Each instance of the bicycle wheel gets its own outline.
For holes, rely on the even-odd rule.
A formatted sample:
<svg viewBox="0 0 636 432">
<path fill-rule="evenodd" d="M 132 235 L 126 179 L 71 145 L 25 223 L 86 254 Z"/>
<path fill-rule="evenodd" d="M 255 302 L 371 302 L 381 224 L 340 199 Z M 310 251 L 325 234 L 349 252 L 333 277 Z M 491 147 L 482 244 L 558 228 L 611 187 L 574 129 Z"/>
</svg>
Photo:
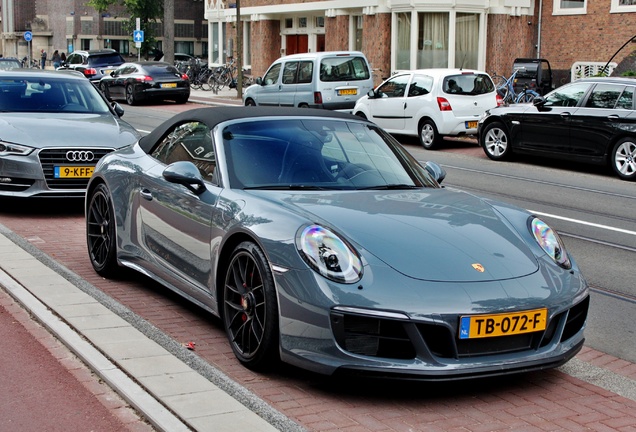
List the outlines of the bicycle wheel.
<svg viewBox="0 0 636 432">
<path fill-rule="evenodd" d="M 516 99 L 516 103 L 530 103 L 534 100 L 537 95 L 539 94 L 531 90 L 526 90 L 520 93 L 519 93 Z"/>
<path fill-rule="evenodd" d="M 210 76 L 212 75 L 212 71 L 210 69 L 206 69 L 201 75 L 200 81 L 201 83 L 201 89 L 205 91 L 210 91 L 212 90 L 212 86 L 209 80 Z"/>
</svg>

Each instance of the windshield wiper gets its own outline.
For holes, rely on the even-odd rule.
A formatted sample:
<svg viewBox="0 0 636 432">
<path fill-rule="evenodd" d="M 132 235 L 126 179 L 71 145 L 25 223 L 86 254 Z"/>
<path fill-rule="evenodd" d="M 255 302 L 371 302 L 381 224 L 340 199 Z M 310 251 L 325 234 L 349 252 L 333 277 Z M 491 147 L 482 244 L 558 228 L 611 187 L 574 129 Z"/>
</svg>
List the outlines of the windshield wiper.
<svg viewBox="0 0 636 432">
<path fill-rule="evenodd" d="M 276 185 L 249 186 L 247 186 L 242 189 L 247 190 L 332 190 L 337 189 L 321 186 L 300 184 L 282 185 L 278 184 Z M 340 190 L 340 187 L 336 188 Z"/>
<path fill-rule="evenodd" d="M 360 188 L 357 189 L 360 190 L 400 190 L 407 189 L 407 190 L 414 189 L 418 189 L 422 187 L 420 186 L 404 184 L 388 184 L 386 185 L 379 185 Z"/>
</svg>

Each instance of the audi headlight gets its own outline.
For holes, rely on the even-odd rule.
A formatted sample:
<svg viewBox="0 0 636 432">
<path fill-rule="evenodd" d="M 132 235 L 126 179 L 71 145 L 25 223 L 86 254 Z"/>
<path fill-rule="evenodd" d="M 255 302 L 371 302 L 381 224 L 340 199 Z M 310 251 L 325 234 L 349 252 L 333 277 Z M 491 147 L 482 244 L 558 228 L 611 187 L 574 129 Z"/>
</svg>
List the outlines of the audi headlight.
<svg viewBox="0 0 636 432">
<path fill-rule="evenodd" d="M 362 276 L 362 263 L 360 258 L 354 248 L 347 242 L 329 229 L 316 225 L 311 225 L 304 228 L 296 238 L 297 247 L 300 253 L 303 258 L 311 268 L 323 276 L 334 281 L 344 283 L 354 283 L 360 280 Z"/>
<path fill-rule="evenodd" d="M 544 222 L 537 218 L 533 218 L 530 224 L 531 230 L 536 240 L 543 250 L 560 266 L 565 269 L 571 269 L 571 263 L 564 245 L 557 233 Z"/>
<path fill-rule="evenodd" d="M 0 141 L 0 156 L 17 155 L 21 155 L 25 156 L 32 152 L 33 148 L 28 147 L 20 145 Z"/>
</svg>

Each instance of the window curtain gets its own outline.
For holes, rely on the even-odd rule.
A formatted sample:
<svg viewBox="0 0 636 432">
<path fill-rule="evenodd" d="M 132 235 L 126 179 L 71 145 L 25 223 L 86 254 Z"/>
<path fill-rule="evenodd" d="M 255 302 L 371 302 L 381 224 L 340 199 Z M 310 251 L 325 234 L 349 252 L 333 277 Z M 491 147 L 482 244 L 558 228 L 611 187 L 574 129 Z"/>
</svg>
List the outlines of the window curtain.
<svg viewBox="0 0 636 432">
<path fill-rule="evenodd" d="M 448 67 L 449 21 L 449 13 L 418 13 L 418 35 L 417 68 L 444 68 Z"/>
<path fill-rule="evenodd" d="M 410 49 L 411 27 L 411 14 L 409 13 L 396 13 L 397 23 L 397 45 L 396 68 L 398 70 L 407 70 L 411 69 L 410 60 Z"/>
<path fill-rule="evenodd" d="M 455 67 L 459 67 L 477 69 L 478 63 L 479 37 L 479 15 L 466 13 L 457 13 L 456 18 L 455 60 Z"/>
</svg>

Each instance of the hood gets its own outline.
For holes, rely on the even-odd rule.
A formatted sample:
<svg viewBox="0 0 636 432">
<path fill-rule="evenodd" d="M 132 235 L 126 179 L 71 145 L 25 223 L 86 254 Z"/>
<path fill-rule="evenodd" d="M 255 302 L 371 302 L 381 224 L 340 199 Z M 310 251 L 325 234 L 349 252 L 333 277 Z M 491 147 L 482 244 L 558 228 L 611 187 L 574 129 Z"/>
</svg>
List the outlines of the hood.
<svg viewBox="0 0 636 432">
<path fill-rule="evenodd" d="M 363 255 L 368 252 L 402 274 L 417 279 L 433 281 L 489 281 L 516 278 L 537 272 L 538 262 L 529 247 L 514 228 L 488 203 L 467 193 L 446 188 L 418 191 L 390 191 L 383 193 L 365 191 L 328 194 L 310 194 L 294 195 L 283 199 L 288 206 L 294 206 L 308 217 L 314 217 L 316 223 L 324 223 L 352 241 Z"/>
<path fill-rule="evenodd" d="M 140 135 L 132 126 L 109 113 L 103 114 L 12 113 L 4 113 L 0 118 L 0 140 L 35 148 L 52 147 L 95 147 L 118 148 L 131 144 L 137 141 Z"/>
</svg>

